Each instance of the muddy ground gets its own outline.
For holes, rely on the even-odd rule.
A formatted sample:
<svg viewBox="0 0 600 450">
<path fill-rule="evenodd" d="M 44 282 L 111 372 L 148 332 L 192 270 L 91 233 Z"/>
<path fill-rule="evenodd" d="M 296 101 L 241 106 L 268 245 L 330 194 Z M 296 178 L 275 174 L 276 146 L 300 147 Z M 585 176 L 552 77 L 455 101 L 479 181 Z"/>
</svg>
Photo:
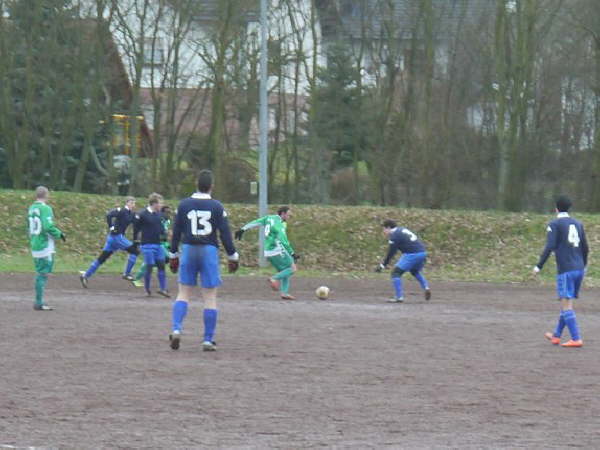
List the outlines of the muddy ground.
<svg viewBox="0 0 600 450">
<path fill-rule="evenodd" d="M 596 449 L 600 440 L 600 290 L 585 289 L 576 307 L 585 345 L 581 350 L 551 346 L 542 334 L 553 329 L 559 312 L 552 288 L 540 286 L 433 282 L 433 299 L 426 303 L 413 279 L 407 283 L 407 301 L 403 304 L 385 304 L 390 289 L 386 278 L 365 280 L 296 278 L 291 282 L 296 301 L 282 301 L 269 290 L 264 278 L 227 276 L 220 297 L 220 316 L 217 331 L 218 352 L 201 352 L 202 303 L 192 302 L 180 351 L 172 351 L 167 344 L 172 301 L 159 297 L 148 298 L 115 275 L 99 275 L 91 280 L 89 290 L 82 289 L 76 276 L 56 275 L 49 282 L 47 300 L 56 310 L 48 313 L 32 311 L 32 276 L 24 274 L 1 274 L 0 279 L 0 445 L 70 448 L 439 448 L 563 448 L 570 445 Z M 334 289 L 330 301 L 315 300 L 313 290 L 322 283 Z"/>
</svg>

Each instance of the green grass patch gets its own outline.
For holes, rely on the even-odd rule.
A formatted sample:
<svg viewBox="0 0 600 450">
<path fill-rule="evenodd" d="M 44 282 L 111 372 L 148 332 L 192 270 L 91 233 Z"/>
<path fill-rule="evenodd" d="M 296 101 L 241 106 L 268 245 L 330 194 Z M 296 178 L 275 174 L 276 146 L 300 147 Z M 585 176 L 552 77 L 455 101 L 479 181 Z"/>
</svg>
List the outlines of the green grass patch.
<svg viewBox="0 0 600 450">
<path fill-rule="evenodd" d="M 427 244 L 429 256 L 426 274 L 433 279 L 475 281 L 520 282 L 531 280 L 530 273 L 545 243 L 545 226 L 554 216 L 528 213 L 504 213 L 493 211 L 449 211 L 384 207 L 358 207 L 311 205 L 293 205 L 293 215 L 288 227 L 290 239 L 295 249 L 303 257 L 299 262 L 301 274 L 314 276 L 329 275 L 357 277 L 387 276 L 372 274 L 373 269 L 386 253 L 388 243 L 381 232 L 380 223 L 386 218 L 391 218 L 415 232 Z M 105 214 L 108 209 L 123 203 L 123 198 L 53 191 L 50 203 L 54 209 L 57 224 L 67 235 L 67 244 L 59 242 L 56 263 L 56 272 L 75 272 L 86 268 L 99 253 L 104 243 L 106 229 Z M 33 271 L 26 232 L 26 210 L 34 199 L 31 191 L 0 190 L 0 222 L 3 228 L 0 240 L 0 271 L 26 272 Z M 244 240 L 236 244 L 242 257 L 242 274 L 269 274 L 271 269 L 260 269 L 257 265 L 257 231 L 249 231 L 244 236 Z M 256 205 L 226 204 L 233 230 L 258 216 Z M 574 214 L 585 224 L 590 248 L 595 249 L 600 238 L 600 215 Z M 101 270 L 105 272 L 121 272 L 125 263 L 125 255 L 115 255 Z M 587 280 L 588 285 L 600 284 L 600 269 L 593 265 L 593 252 Z M 550 260 L 542 273 L 542 282 L 553 282 L 555 271 L 554 261 Z M 145 199 L 139 199 L 138 207 L 145 206 Z M 168 203 L 175 207 L 179 201 L 171 199 Z"/>
</svg>

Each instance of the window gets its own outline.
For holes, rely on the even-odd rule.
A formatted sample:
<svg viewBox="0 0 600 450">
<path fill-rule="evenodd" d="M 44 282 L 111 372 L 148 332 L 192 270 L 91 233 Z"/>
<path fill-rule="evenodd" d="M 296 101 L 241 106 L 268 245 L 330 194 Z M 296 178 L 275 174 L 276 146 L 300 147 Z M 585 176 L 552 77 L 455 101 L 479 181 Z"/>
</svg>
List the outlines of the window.
<svg viewBox="0 0 600 450">
<path fill-rule="evenodd" d="M 144 64 L 148 66 L 160 66 L 164 64 L 164 52 L 162 39 L 158 38 L 149 38 L 144 40 Z"/>
</svg>

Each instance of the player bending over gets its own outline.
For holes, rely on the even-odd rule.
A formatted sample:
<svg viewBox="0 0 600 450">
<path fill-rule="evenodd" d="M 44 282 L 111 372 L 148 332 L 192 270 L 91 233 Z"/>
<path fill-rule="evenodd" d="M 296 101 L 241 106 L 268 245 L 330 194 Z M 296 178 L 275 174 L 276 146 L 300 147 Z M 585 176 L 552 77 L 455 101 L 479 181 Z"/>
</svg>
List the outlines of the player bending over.
<svg viewBox="0 0 600 450">
<path fill-rule="evenodd" d="M 281 298 L 285 300 L 293 300 L 296 298 L 289 294 L 290 277 L 297 271 L 296 261 L 300 258 L 294 251 L 287 237 L 287 220 L 292 216 L 291 209 L 287 206 L 283 206 L 278 209 L 277 215 L 268 215 L 257 219 L 248 223 L 235 232 L 235 236 L 239 241 L 246 230 L 260 226 L 264 226 L 265 239 L 264 246 L 264 255 L 277 271 L 277 273 L 268 279 L 269 284 L 274 291 L 280 290 Z"/>
<path fill-rule="evenodd" d="M 163 248 L 165 256 L 165 264 L 168 264 L 169 261 L 168 254 L 170 251 L 169 242 L 169 232 L 171 224 L 171 208 L 166 205 L 161 208 L 162 217 L 163 233 L 161 236 L 161 245 Z M 142 263 L 132 282 L 134 286 L 139 287 L 144 287 L 144 282 L 140 281 L 144 276 L 146 272 L 146 264 Z"/>
<path fill-rule="evenodd" d="M 131 271 L 136 261 L 139 251 L 139 247 L 127 239 L 124 235 L 128 227 L 134 220 L 135 197 L 127 197 L 125 203 L 124 207 L 111 210 L 107 213 L 106 218 L 108 226 L 108 233 L 104 247 L 99 257 L 93 261 L 87 271 L 80 271 L 80 280 L 83 287 L 87 289 L 88 280 L 107 259 L 116 251 L 123 250 L 129 252 L 129 257 L 122 277 L 127 280 L 132 281 Z"/>
<path fill-rule="evenodd" d="M 35 283 L 35 300 L 33 308 L 37 311 L 51 311 L 53 308 L 44 303 L 44 292 L 47 281 L 48 274 L 52 273 L 54 261 L 55 245 L 54 239 L 59 239 L 66 240 L 64 233 L 57 228 L 53 221 L 53 209 L 47 204 L 50 195 L 48 190 L 45 186 L 40 186 L 35 189 L 36 200 L 30 207 L 28 211 L 29 235 L 31 251 L 33 257 L 36 274 Z"/>
<path fill-rule="evenodd" d="M 179 271 L 179 287 L 177 297 L 172 308 L 172 332 L 169 336 L 171 349 L 175 350 L 179 349 L 183 327 L 183 322 L 188 310 L 188 304 L 199 275 L 204 303 L 203 321 L 204 327 L 203 351 L 216 351 L 214 336 L 218 317 L 217 302 L 217 288 L 223 283 L 220 276 L 217 231 L 228 255 L 230 274 L 238 269 L 239 256 L 233 243 L 226 212 L 220 201 L 211 198 L 213 183 L 212 172 L 208 170 L 201 170 L 198 180 L 198 192 L 180 202 L 175 218 L 171 245 L 170 264 L 172 271 Z M 182 244 L 181 257 L 178 252 L 180 241 Z"/>
<path fill-rule="evenodd" d="M 151 277 L 154 266 L 157 266 L 157 275 L 159 282 L 159 289 L 157 293 L 165 297 L 170 297 L 167 288 L 167 280 L 165 270 L 165 251 L 161 243 L 164 234 L 163 215 L 161 211 L 163 198 L 160 194 L 152 193 L 149 197 L 148 206 L 135 215 L 133 236 L 134 242 L 138 242 L 138 237 L 141 232 L 141 250 L 144 260 L 144 264 L 146 268 L 144 276 L 144 287 L 147 295 L 150 296 Z"/>
<path fill-rule="evenodd" d="M 430 300 L 431 296 L 431 292 L 427 281 L 421 272 L 424 267 L 427 255 L 425 246 L 422 241 L 418 239 L 417 235 L 406 228 L 397 226 L 396 222 L 388 219 L 382 222 L 383 232 L 389 241 L 389 247 L 387 255 L 382 263 L 376 268 L 376 272 L 380 272 L 385 269 L 398 250 L 401 251 L 402 255 L 395 265 L 391 273 L 392 284 L 396 295 L 387 301 L 394 303 L 404 302 L 402 280 L 402 275 L 406 272 L 410 272 L 418 281 L 424 292 L 425 299 Z"/>
<path fill-rule="evenodd" d="M 573 299 L 577 298 L 587 265 L 589 250 L 584 228 L 581 222 L 570 217 L 568 212 L 572 204 L 569 198 L 565 196 L 559 196 L 556 201 L 557 218 L 548 224 L 546 245 L 537 264 L 533 269 L 534 274 L 539 273 L 551 253 L 555 254 L 557 269 L 556 281 L 558 298 L 561 302 L 561 309 L 557 325 L 554 333 L 546 332 L 545 337 L 554 345 L 560 344 L 560 340 L 564 327 L 567 326 L 572 339 L 562 344 L 563 347 L 582 347 L 583 343 L 580 334 L 573 305 Z"/>
</svg>

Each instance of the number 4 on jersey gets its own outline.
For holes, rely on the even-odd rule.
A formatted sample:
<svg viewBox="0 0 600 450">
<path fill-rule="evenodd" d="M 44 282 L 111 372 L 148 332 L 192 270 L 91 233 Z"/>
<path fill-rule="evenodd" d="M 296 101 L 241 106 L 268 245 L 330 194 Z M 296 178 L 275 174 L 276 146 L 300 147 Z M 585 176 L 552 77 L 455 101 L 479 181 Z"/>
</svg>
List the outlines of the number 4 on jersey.
<svg viewBox="0 0 600 450">
<path fill-rule="evenodd" d="M 580 239 L 577 228 L 574 224 L 569 225 L 568 238 L 568 242 L 572 244 L 574 248 L 575 247 L 579 247 Z"/>
</svg>

